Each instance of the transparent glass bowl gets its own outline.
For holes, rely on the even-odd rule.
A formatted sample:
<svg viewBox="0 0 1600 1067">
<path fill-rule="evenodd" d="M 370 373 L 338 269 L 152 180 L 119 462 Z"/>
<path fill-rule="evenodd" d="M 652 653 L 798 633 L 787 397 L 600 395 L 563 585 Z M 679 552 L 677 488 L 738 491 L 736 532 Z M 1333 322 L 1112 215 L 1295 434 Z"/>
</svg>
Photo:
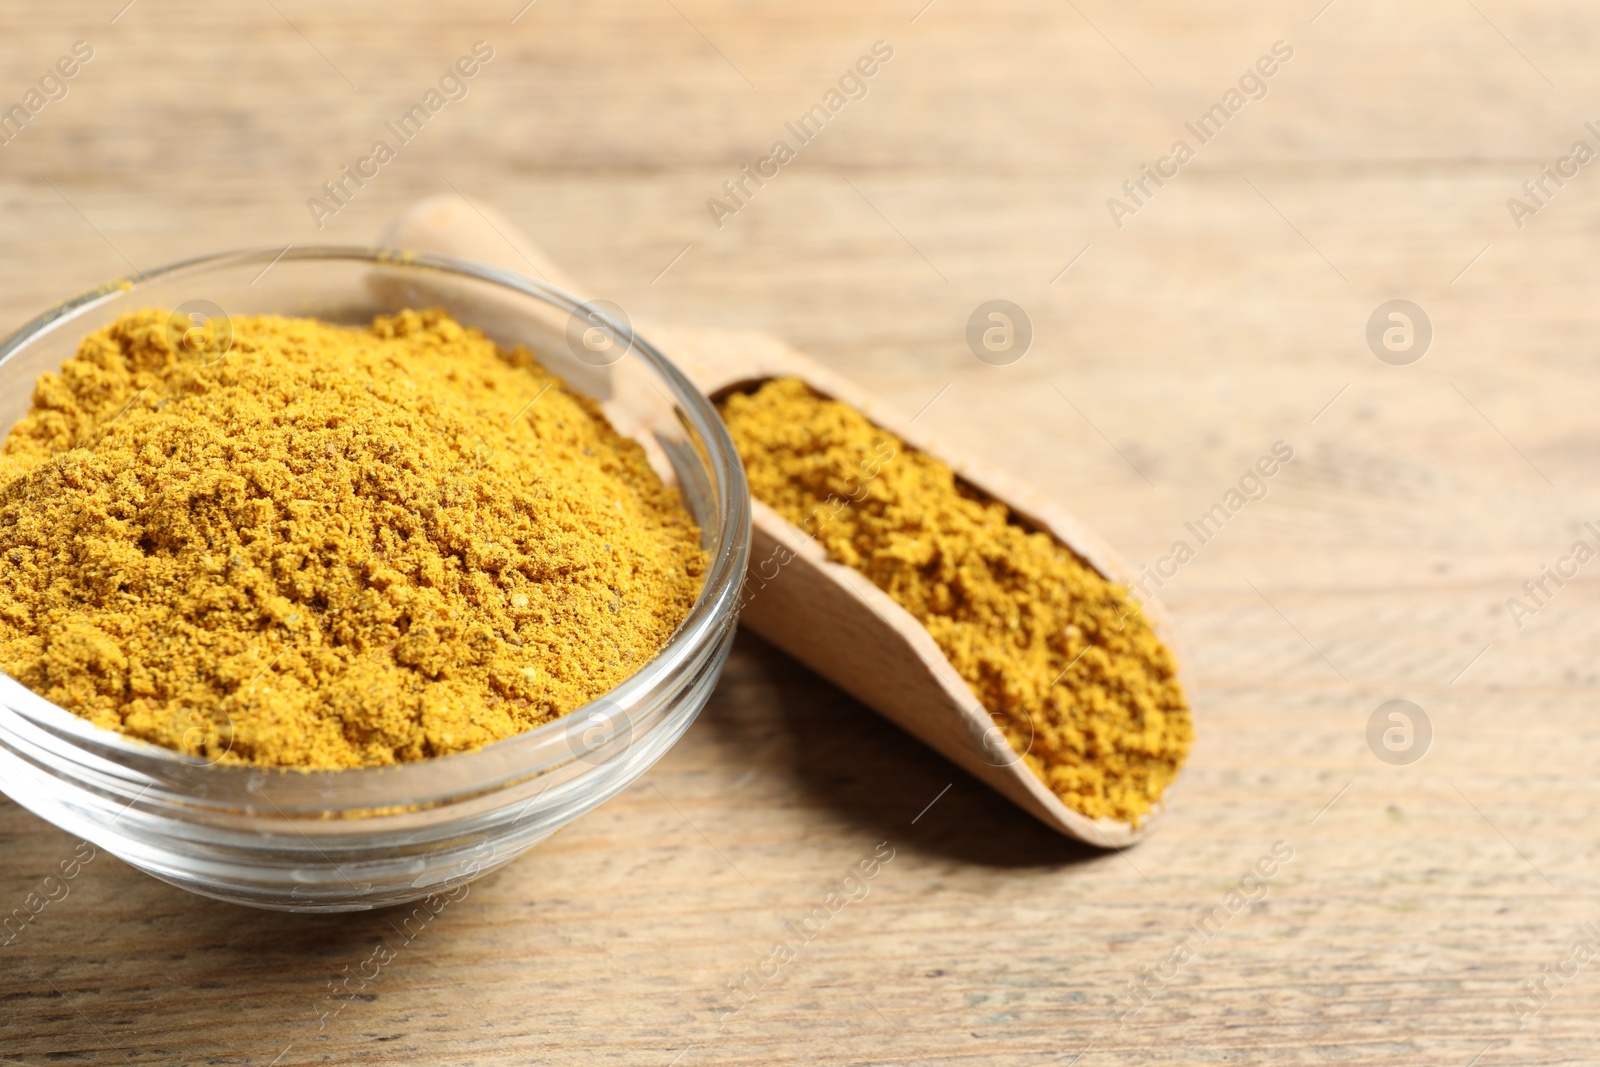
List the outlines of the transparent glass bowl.
<svg viewBox="0 0 1600 1067">
<path fill-rule="evenodd" d="M 681 737 L 710 696 L 731 645 L 749 545 L 750 508 L 742 467 L 712 404 L 675 367 L 620 319 L 530 279 L 454 259 L 349 248 L 295 248 L 208 256 L 106 286 L 51 309 L 0 344 L 0 432 L 26 412 L 36 376 L 60 367 L 84 336 L 131 309 L 189 307 L 211 318 L 272 312 L 358 325 L 399 308 L 441 306 L 506 346 L 524 344 L 573 387 L 596 398 L 615 426 L 644 444 L 658 470 L 675 481 L 699 526 L 710 558 L 702 593 L 676 634 L 656 658 L 604 697 L 555 722 L 476 751 L 383 768 L 304 772 L 212 764 L 94 727 L 0 674 L 0 789 L 35 814 L 165 881 L 207 896 L 258 907 L 296 911 L 341 911 L 381 907 L 444 892 L 500 866 L 635 781 Z"/>
</svg>

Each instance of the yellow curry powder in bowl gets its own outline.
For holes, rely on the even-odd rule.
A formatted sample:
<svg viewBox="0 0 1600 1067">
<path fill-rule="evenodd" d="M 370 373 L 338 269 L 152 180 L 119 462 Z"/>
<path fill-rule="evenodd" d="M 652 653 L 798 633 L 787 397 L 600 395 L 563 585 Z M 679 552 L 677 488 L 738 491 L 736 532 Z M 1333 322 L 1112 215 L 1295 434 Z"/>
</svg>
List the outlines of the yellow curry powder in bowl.
<svg viewBox="0 0 1600 1067">
<path fill-rule="evenodd" d="M 38 379 L 30 412 L 9 432 L 0 459 L 0 669 L 51 702 L 97 725 L 211 761 L 312 769 L 371 767 L 468 751 L 537 727 L 609 691 L 656 655 L 695 604 L 707 563 L 699 532 L 675 490 L 662 483 L 637 443 L 618 434 L 591 400 L 569 390 L 523 350 L 506 351 L 441 311 L 400 311 L 360 329 L 269 315 L 232 318 L 233 346 L 218 360 L 193 359 L 160 310 L 129 312 L 86 338 L 60 371 Z"/>
</svg>

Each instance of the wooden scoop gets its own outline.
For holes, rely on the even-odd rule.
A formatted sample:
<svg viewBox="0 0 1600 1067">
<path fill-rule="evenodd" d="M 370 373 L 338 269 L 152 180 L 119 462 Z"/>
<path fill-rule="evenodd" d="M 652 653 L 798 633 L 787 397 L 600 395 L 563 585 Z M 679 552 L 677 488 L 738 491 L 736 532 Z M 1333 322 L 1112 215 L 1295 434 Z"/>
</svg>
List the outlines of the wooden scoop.
<svg viewBox="0 0 1600 1067">
<path fill-rule="evenodd" d="M 922 625 L 857 570 L 832 562 L 810 536 L 758 501 L 752 500 L 753 540 L 741 622 L 919 738 L 1058 831 L 1098 847 L 1124 847 L 1147 834 L 1161 809 L 1155 808 L 1138 826 L 1107 818 L 1091 819 L 1067 807 L 1027 766 Z M 1137 575 L 1105 542 L 1061 508 L 987 464 L 955 454 L 892 413 L 859 388 L 773 338 L 756 333 L 650 326 L 637 331 L 662 351 L 711 398 L 776 377 L 798 377 L 818 392 L 855 408 L 876 425 L 953 468 L 965 482 L 1006 505 L 1025 523 L 1051 534 L 1110 579 L 1131 586 Z M 574 285 L 501 214 L 448 194 L 423 201 L 405 212 L 384 234 L 381 245 L 398 250 L 443 253 L 534 276 L 576 295 Z M 1157 602 L 1145 602 L 1142 610 L 1157 634 L 1178 657 L 1170 622 Z"/>
</svg>

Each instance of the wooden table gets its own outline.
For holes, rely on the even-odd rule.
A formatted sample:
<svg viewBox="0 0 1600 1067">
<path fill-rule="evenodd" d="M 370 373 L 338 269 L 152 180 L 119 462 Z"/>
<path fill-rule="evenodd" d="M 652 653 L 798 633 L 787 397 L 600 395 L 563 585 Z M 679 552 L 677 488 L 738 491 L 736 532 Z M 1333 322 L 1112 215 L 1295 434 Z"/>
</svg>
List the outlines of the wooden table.
<svg viewBox="0 0 1600 1067">
<path fill-rule="evenodd" d="M 368 242 L 404 204 L 449 189 L 509 213 L 575 274 L 641 320 L 769 330 L 860 381 L 960 446 L 1011 469 L 1068 504 L 1134 559 L 1155 564 L 1276 440 L 1296 457 L 1162 588 L 1192 661 L 1199 741 L 1163 828 L 1131 853 L 1101 854 L 1058 838 L 756 638 L 744 636 L 702 721 L 639 785 L 534 852 L 474 886 L 353 1001 L 330 997 L 331 981 L 395 935 L 390 914 L 297 917 L 240 910 L 176 891 L 102 854 L 0 956 L 0 1062 L 589 1064 L 904 1063 L 1579 1063 L 1597 1056 L 1600 966 L 1591 961 L 1520 1023 L 1513 1003 L 1600 921 L 1594 567 L 1519 621 L 1506 604 L 1600 520 L 1594 279 L 1600 167 L 1581 167 L 1518 227 L 1506 202 L 1581 139 L 1600 149 L 1594 6 L 1561 0 L 1526 10 L 1503 0 L 1231 4 L 944 0 L 814 4 L 491 2 L 410 10 L 289 0 L 214 6 L 99 0 L 8 11 L 0 100 L 8 108 L 81 38 L 95 55 L 0 153 L 5 328 L 107 277 L 229 246 Z M 305 204 L 482 39 L 494 58 L 319 231 Z M 880 39 L 895 50 L 852 102 L 719 229 L 706 205 Z M 734 1014 L 728 993 L 857 861 L 886 841 L 893 861 Z M 76 844 L 8 801 L 0 805 L 0 911 L 19 904 Z M 964 340 L 968 314 L 992 297 L 1023 306 L 1037 337 L 1020 363 L 982 364 Z M 1420 363 L 1382 363 L 1364 340 L 1373 309 L 1395 298 L 1424 308 L 1435 336 Z M 1409 766 L 1381 762 L 1366 739 L 1375 709 L 1399 697 L 1425 709 L 1432 747 Z M 1206 144 L 1185 130 L 1281 40 L 1294 51 Z M 1184 138 L 1196 152 L 1186 164 L 1115 224 L 1106 202 Z M 1294 855 L 1233 914 L 1227 894 L 1277 842 Z M 1171 953 L 1197 917 L 1222 905 L 1226 921 L 1180 966 Z"/>
</svg>

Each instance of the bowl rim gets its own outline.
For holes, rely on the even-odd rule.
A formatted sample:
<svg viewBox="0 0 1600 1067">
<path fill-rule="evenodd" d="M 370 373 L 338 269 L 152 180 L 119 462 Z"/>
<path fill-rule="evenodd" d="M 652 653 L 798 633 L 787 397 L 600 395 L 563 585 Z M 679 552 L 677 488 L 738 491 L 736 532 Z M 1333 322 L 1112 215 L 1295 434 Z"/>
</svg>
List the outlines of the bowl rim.
<svg viewBox="0 0 1600 1067">
<path fill-rule="evenodd" d="M 0 671 L 0 704 L 92 757 L 110 757 L 128 770 L 166 779 L 171 771 L 186 779 L 198 771 L 229 793 L 261 796 L 265 776 L 277 777 L 294 794 L 326 794 L 329 788 L 396 787 L 417 791 L 416 806 L 487 793 L 537 776 L 578 757 L 570 742 L 575 728 L 604 706 L 632 713 L 650 693 L 737 623 L 740 590 L 750 548 L 750 500 L 742 464 L 714 405 L 675 364 L 629 326 L 626 331 L 632 350 L 672 388 L 675 414 L 710 470 L 714 511 L 722 517 L 723 532 L 710 557 L 699 595 L 678 627 L 656 655 L 612 689 L 548 723 L 470 751 L 382 766 L 324 769 L 214 763 L 94 725 L 28 689 Z M 291 245 L 284 248 L 246 248 L 196 256 L 115 279 L 52 306 L 0 340 L 0 368 L 19 350 L 106 302 L 191 273 L 264 264 L 263 274 L 281 261 L 340 261 L 373 268 L 415 270 L 466 278 L 512 291 L 567 312 L 593 314 L 593 305 L 546 282 L 460 257 L 371 246 L 341 245 Z M 323 808 L 369 808 L 373 799 L 350 797 L 350 804 L 322 803 Z M 541 750 L 553 748 L 566 759 L 540 760 Z M 439 788 L 441 774 L 467 788 Z M 629 730 L 624 750 L 645 735 Z M 646 732 L 670 727 L 660 720 L 649 723 Z"/>
</svg>

